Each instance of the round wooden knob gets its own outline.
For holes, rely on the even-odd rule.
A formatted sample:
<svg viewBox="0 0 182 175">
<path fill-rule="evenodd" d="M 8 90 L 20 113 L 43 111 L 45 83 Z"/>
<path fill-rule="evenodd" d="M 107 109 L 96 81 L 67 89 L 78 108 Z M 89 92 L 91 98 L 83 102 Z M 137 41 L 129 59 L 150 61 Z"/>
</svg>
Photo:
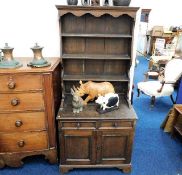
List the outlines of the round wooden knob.
<svg viewBox="0 0 182 175">
<path fill-rule="evenodd" d="M 16 106 L 20 103 L 19 99 L 15 98 L 11 100 L 11 104 L 12 106 Z"/>
<path fill-rule="evenodd" d="M 25 141 L 23 140 L 21 140 L 17 142 L 17 145 L 20 147 L 24 147 L 25 145 Z"/>
<path fill-rule="evenodd" d="M 14 89 L 16 85 L 16 83 L 12 81 L 8 83 L 8 88 L 10 89 Z"/>
<path fill-rule="evenodd" d="M 15 126 L 18 127 L 22 126 L 23 122 L 21 120 L 17 120 L 15 123 Z"/>
<path fill-rule="evenodd" d="M 103 148 L 101 146 L 97 146 L 97 150 L 101 150 Z"/>
</svg>

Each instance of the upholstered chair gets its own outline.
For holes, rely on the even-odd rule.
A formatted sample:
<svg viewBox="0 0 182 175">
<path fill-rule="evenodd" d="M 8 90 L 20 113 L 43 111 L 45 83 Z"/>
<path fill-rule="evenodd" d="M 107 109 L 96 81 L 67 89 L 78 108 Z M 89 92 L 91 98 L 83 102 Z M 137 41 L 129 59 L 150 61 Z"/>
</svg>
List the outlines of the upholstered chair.
<svg viewBox="0 0 182 175">
<path fill-rule="evenodd" d="M 154 106 L 155 100 L 156 98 L 164 96 L 170 96 L 173 103 L 175 103 L 172 95 L 174 91 L 174 86 L 178 79 L 181 77 L 182 73 L 182 59 L 178 58 L 174 58 L 167 63 L 164 70 L 164 77 L 160 80 L 150 81 L 140 82 L 137 84 L 138 96 L 139 98 L 141 92 L 151 97 L 151 106 Z"/>
</svg>

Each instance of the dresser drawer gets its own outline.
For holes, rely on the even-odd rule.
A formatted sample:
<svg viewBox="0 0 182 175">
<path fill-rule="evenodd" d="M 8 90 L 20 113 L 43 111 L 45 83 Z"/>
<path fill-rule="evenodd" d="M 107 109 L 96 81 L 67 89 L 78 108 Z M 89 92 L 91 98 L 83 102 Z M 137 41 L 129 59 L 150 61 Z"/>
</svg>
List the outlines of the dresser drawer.
<svg viewBox="0 0 182 175">
<path fill-rule="evenodd" d="M 101 121 L 99 126 L 101 126 L 98 128 L 102 129 L 117 128 L 132 127 L 133 127 L 133 123 L 130 121 Z"/>
<path fill-rule="evenodd" d="M 41 93 L 19 93 L 15 94 L 0 94 L 0 111 L 19 110 L 29 110 L 40 109 L 44 109 L 44 107 L 43 94 Z"/>
<path fill-rule="evenodd" d="M 91 129 L 95 129 L 96 127 L 96 122 L 85 122 L 79 121 L 77 122 L 59 122 L 59 128 L 66 129 L 88 129 L 86 128 Z"/>
<path fill-rule="evenodd" d="M 48 139 L 47 132 L 45 131 L 41 132 L 26 132 L 18 133 L 4 134 L 0 134 L 0 152 L 15 152 L 30 151 L 47 149 L 48 147 Z"/>
<path fill-rule="evenodd" d="M 13 75 L 9 74 L 11 75 L 1 75 L 0 78 L 0 91 L 4 92 L 5 91 L 22 91 L 37 90 L 41 90 L 42 88 L 42 76 L 40 75 L 35 75 L 37 74 L 31 75 L 27 74 L 23 75 Z"/>
<path fill-rule="evenodd" d="M 0 132 L 12 132 L 27 131 L 44 130 L 46 129 L 45 116 L 44 112 L 33 112 L 31 113 L 18 113 L 4 114 L 0 114 Z"/>
</svg>

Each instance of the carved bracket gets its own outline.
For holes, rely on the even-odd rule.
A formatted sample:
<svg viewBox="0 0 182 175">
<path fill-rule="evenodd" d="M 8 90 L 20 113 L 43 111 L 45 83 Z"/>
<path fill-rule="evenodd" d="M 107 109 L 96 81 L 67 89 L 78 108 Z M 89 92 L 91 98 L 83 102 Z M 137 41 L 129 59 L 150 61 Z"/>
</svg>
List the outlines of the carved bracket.
<svg viewBox="0 0 182 175">
<path fill-rule="evenodd" d="M 0 168 L 2 168 L 6 166 L 6 165 L 12 167 L 19 167 L 23 165 L 23 163 L 22 159 L 28 156 L 39 155 L 45 155 L 45 159 L 48 159 L 51 164 L 56 163 L 57 163 L 57 153 L 55 148 L 53 148 L 49 150 L 39 151 L 30 152 L 14 153 L 1 153 L 0 156 Z"/>
</svg>

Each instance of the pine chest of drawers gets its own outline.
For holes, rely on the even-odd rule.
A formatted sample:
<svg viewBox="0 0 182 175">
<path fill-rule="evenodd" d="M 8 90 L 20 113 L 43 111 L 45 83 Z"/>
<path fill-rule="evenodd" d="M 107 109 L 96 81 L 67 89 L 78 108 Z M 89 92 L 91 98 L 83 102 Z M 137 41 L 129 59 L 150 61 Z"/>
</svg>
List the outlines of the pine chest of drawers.
<svg viewBox="0 0 182 175">
<path fill-rule="evenodd" d="M 23 165 L 22 159 L 25 157 L 35 155 L 39 155 L 43 154 L 51 163 L 55 163 L 57 161 L 56 140 L 56 136 L 55 117 L 59 107 L 60 103 L 61 96 L 60 79 L 60 58 L 47 58 L 51 62 L 51 66 L 44 68 L 31 68 L 26 66 L 29 61 L 30 63 L 31 58 L 19 58 L 19 61 L 23 63 L 23 67 L 16 69 L 0 69 L 0 167 L 4 167 L 6 165 L 16 167 Z"/>
</svg>

